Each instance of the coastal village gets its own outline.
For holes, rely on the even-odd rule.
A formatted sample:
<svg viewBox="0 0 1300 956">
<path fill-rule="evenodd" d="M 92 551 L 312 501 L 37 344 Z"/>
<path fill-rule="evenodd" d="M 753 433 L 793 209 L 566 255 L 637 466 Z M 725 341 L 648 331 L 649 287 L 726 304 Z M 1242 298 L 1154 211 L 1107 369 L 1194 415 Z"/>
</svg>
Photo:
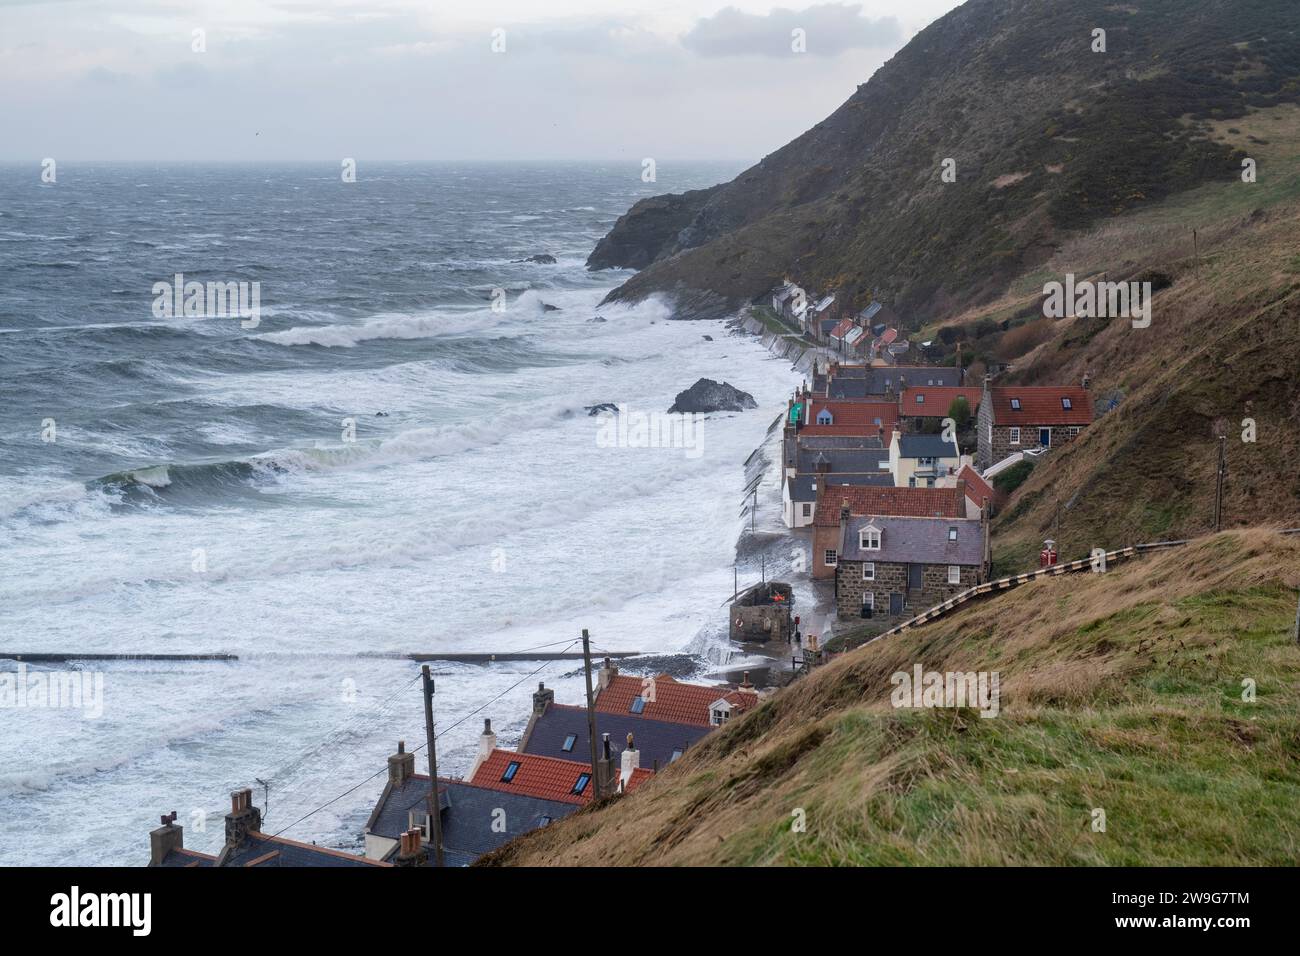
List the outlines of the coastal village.
<svg viewBox="0 0 1300 956">
<path fill-rule="evenodd" d="M 815 351 L 810 374 L 789 397 L 780 420 L 781 515 L 788 534 L 810 559 L 802 570 L 828 612 L 821 632 L 796 613 L 794 587 L 768 578 L 731 596 L 728 637 L 748 655 L 786 660 L 789 669 L 772 668 L 771 685 L 796 679 L 834 656 L 826 637 L 849 626 L 878 633 L 989 581 L 992 562 L 991 518 L 1008 497 L 1003 475 L 1022 474 L 1035 460 L 1077 437 L 1094 419 L 1094 402 L 1086 383 L 1034 386 L 996 385 L 996 371 L 985 369 L 978 383 L 969 382 L 960 341 L 951 356 L 936 356 L 931 342 L 914 342 L 899 332 L 897 318 L 880 302 L 842 308 L 838 295 L 812 296 L 788 281 L 771 295 L 771 313 Z M 367 866 L 466 866 L 515 838 L 590 805 L 634 790 L 717 728 L 756 706 L 768 690 L 751 683 L 748 671 L 735 684 L 699 685 L 669 677 L 624 675 L 610 658 L 594 668 L 588 651 L 584 660 L 588 692 L 586 704 L 558 703 L 554 691 L 539 682 L 525 729 L 515 749 L 502 748 L 487 718 L 469 772 L 462 778 L 438 775 L 431 709 L 427 709 L 426 740 L 412 750 L 401 740 L 387 760 L 385 784 L 363 828 L 364 856 L 266 833 L 250 787 L 232 792 L 221 851 L 207 854 L 186 847 L 176 812 L 165 814 L 150 835 L 149 865 L 166 867 Z M 1055 543 L 1047 540 L 1040 561 L 1056 562 Z M 418 772 L 416 749 L 425 749 L 430 772 Z"/>
</svg>

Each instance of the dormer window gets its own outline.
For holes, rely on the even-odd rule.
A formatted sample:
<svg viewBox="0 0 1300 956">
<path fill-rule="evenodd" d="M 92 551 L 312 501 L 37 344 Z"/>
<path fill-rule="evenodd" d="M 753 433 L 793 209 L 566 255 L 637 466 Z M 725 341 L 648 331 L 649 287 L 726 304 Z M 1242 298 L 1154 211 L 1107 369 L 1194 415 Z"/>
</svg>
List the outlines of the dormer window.
<svg viewBox="0 0 1300 956">
<path fill-rule="evenodd" d="M 818 414 L 816 421 L 818 425 L 829 425 L 833 424 L 833 417 L 830 411 L 826 409 L 822 409 Z"/>
<path fill-rule="evenodd" d="M 881 546 L 881 530 L 872 526 L 860 530 L 860 550 L 880 550 Z"/>
<path fill-rule="evenodd" d="M 1068 397 L 1062 397 L 1061 402 L 1063 410 L 1072 410 L 1072 400 Z"/>
<path fill-rule="evenodd" d="M 1017 411 L 1021 410 L 1021 402 L 1019 398 L 1013 398 L 1010 400 L 1011 408 Z"/>
</svg>

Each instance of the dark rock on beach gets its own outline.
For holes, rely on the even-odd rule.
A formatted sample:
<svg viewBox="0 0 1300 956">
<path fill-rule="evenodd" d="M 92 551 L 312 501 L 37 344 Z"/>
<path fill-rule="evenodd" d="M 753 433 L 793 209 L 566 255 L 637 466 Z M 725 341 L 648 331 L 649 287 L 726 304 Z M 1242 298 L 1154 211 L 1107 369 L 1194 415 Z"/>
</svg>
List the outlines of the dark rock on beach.
<svg viewBox="0 0 1300 956">
<path fill-rule="evenodd" d="M 669 413 L 705 413 L 723 411 L 740 411 L 757 408 L 757 403 L 751 395 L 728 384 L 702 378 L 688 389 L 678 393 Z"/>
<path fill-rule="evenodd" d="M 589 416 L 593 417 L 603 413 L 617 413 L 617 404 L 606 402 L 583 407 L 587 410 Z"/>
</svg>

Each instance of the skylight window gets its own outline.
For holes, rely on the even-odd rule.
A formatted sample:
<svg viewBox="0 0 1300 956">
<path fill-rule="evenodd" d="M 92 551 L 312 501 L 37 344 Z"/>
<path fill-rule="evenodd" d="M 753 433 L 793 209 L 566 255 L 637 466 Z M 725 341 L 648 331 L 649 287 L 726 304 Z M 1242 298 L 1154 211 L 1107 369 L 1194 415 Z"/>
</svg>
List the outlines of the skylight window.
<svg viewBox="0 0 1300 956">
<path fill-rule="evenodd" d="M 1063 409 L 1068 410 L 1072 410 L 1072 400 L 1068 397 L 1062 397 L 1061 401 Z"/>
<path fill-rule="evenodd" d="M 570 734 L 565 737 L 565 739 L 561 749 L 565 752 L 571 752 L 576 742 L 576 735 Z"/>
<path fill-rule="evenodd" d="M 1020 399 L 1016 398 L 1011 398 L 1011 405 L 1012 409 L 1017 411 L 1021 410 L 1021 403 Z"/>
<path fill-rule="evenodd" d="M 520 767 L 520 763 L 517 761 L 511 761 L 500 779 L 504 782 L 511 782 L 516 775 Z"/>
<path fill-rule="evenodd" d="M 948 532 L 948 541 L 956 541 L 958 537 L 958 529 L 955 527 L 949 527 Z"/>
<path fill-rule="evenodd" d="M 548 825 L 553 822 L 553 818 L 549 815 L 545 815 L 540 818 L 539 826 L 544 827 Z"/>
<path fill-rule="evenodd" d="M 682 756 L 683 752 L 681 749 L 674 749 L 671 754 L 669 762 L 671 763 Z"/>
<path fill-rule="evenodd" d="M 590 780 L 590 773 L 582 773 L 579 776 L 571 792 L 574 794 L 580 794 L 584 791 Z"/>
<path fill-rule="evenodd" d="M 924 394 L 918 393 L 915 398 L 917 404 L 923 404 L 925 400 Z"/>
<path fill-rule="evenodd" d="M 646 702 L 643 696 L 639 695 L 632 700 L 630 707 L 630 712 L 634 714 L 641 714 L 644 710 Z"/>
</svg>

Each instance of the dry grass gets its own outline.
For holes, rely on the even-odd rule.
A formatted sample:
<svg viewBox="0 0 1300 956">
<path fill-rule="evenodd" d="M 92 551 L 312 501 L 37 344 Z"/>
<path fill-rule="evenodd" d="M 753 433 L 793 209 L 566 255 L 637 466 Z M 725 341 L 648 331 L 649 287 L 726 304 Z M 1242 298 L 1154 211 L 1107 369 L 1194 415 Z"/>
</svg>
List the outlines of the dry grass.
<svg viewBox="0 0 1300 956">
<path fill-rule="evenodd" d="M 1300 676 L 1300 655 L 1287 634 L 1300 576 L 1300 541 L 1255 529 L 1229 533 L 1099 574 L 1055 579 L 1020 588 L 922 629 L 854 651 L 778 694 L 758 710 L 711 736 L 641 789 L 518 840 L 482 862 L 500 865 L 962 864 L 1279 863 L 1293 861 L 1300 844 L 1300 723 L 1292 703 Z M 1002 675 L 1001 716 L 986 720 L 967 710 L 896 710 L 889 704 L 890 676 L 919 662 L 928 670 L 996 670 Z M 1242 674 L 1256 678 L 1260 701 L 1248 706 L 1235 699 Z M 1091 832 L 1093 807 L 1105 807 L 1115 835 Z"/>
</svg>

